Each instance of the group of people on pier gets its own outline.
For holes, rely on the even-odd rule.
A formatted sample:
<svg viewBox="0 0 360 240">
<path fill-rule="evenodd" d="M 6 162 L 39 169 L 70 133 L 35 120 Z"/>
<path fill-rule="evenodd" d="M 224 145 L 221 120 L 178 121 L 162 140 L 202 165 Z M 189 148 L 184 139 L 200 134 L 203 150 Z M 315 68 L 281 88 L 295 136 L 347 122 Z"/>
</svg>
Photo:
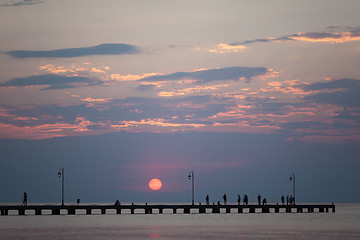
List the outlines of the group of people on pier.
<svg viewBox="0 0 360 240">
<path fill-rule="evenodd" d="M 292 205 L 295 204 L 295 198 L 292 196 L 287 196 L 286 199 L 286 205 L 290 205 L 288 204 Z M 282 204 L 284 205 L 285 203 L 285 198 L 286 197 L 282 196 L 281 199 Z"/>
<path fill-rule="evenodd" d="M 265 198 L 262 199 L 261 195 L 260 194 L 257 196 L 258 204 L 259 205 L 266 205 L 267 203 L 267 199 Z M 295 204 L 295 198 L 292 196 L 287 196 L 286 199 L 286 205 L 291 205 Z M 248 205 L 248 195 L 244 194 L 243 199 L 243 205 Z M 222 198 L 223 198 L 223 202 L 225 206 L 227 203 L 227 196 L 225 193 Z M 241 203 L 241 196 L 238 194 L 237 202 L 239 206 Z M 205 201 L 206 199 L 206 204 L 208 205 L 210 204 L 209 199 L 209 195 L 206 195 Z M 281 196 L 281 201 L 284 206 L 285 203 L 285 197 L 283 196 Z M 217 201 L 218 205 L 220 205 L 220 201 Z"/>
</svg>

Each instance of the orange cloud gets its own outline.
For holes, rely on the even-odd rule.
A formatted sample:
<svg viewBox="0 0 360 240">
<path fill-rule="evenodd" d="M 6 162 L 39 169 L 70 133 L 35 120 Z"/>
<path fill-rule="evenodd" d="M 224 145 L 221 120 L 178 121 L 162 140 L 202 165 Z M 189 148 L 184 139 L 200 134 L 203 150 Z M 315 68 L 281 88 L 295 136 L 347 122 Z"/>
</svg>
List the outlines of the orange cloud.
<svg viewBox="0 0 360 240">
<path fill-rule="evenodd" d="M 349 32 L 337 33 L 309 33 L 303 32 L 305 33 L 298 33 L 297 36 L 291 37 L 292 39 L 301 41 L 314 42 L 324 42 L 337 43 L 341 43 L 353 41 L 360 41 L 360 36 L 354 35 L 355 34 Z"/>
<path fill-rule="evenodd" d="M 219 54 L 233 52 L 238 52 L 242 51 L 246 49 L 246 47 L 242 45 L 231 45 L 224 43 L 219 43 L 215 48 L 209 49 L 209 52 L 214 53 L 221 53 Z"/>
<path fill-rule="evenodd" d="M 177 90 L 167 91 L 163 91 L 158 93 L 158 96 L 165 97 L 181 96 L 188 95 L 201 92 L 206 91 L 216 90 L 221 87 L 227 87 L 230 85 L 213 85 L 211 86 L 196 86 L 194 87 Z"/>
<path fill-rule="evenodd" d="M 130 74 L 126 75 L 118 74 L 111 74 L 111 80 L 122 81 L 136 81 L 144 78 L 153 76 L 158 75 L 162 75 L 158 73 L 145 73 L 141 75 L 136 75 Z"/>
<path fill-rule="evenodd" d="M 113 124 L 110 126 L 116 129 L 131 130 L 131 129 L 136 131 L 141 129 L 139 127 L 143 126 L 148 127 L 152 127 L 169 128 L 173 131 L 179 130 L 182 131 L 184 127 L 197 128 L 204 127 L 205 125 L 204 124 L 186 123 L 187 124 L 179 123 L 173 123 L 167 122 L 163 119 L 157 118 L 159 119 L 143 119 L 139 121 L 121 121 L 117 124 Z M 151 129 L 154 130 L 156 129 Z"/>
</svg>

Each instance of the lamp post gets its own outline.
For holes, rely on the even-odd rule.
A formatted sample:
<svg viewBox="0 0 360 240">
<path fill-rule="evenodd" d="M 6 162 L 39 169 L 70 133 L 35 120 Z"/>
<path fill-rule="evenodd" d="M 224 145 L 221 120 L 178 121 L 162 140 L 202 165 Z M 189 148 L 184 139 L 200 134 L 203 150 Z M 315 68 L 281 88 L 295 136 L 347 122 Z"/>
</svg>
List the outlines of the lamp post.
<svg viewBox="0 0 360 240">
<path fill-rule="evenodd" d="M 188 177 L 189 180 L 192 180 L 192 205 L 194 205 L 194 172 L 192 171 L 190 171 Z"/>
<path fill-rule="evenodd" d="M 59 178 L 62 177 L 62 206 L 64 206 L 64 167 L 60 169 L 59 168 L 58 176 Z"/>
<path fill-rule="evenodd" d="M 295 193 L 295 174 L 294 173 L 290 176 L 289 180 L 291 180 L 289 181 L 293 183 L 293 204 L 295 204 L 295 198 L 296 200 Z"/>
</svg>

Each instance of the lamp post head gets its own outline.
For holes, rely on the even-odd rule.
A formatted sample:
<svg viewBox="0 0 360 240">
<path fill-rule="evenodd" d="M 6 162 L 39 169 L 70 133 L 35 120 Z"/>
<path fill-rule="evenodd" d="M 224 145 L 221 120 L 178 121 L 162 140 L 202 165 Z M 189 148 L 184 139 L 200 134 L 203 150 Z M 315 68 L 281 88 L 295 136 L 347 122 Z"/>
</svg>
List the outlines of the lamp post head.
<svg viewBox="0 0 360 240">
<path fill-rule="evenodd" d="M 292 177 L 292 175 L 289 179 L 291 183 L 293 178 Z"/>
<path fill-rule="evenodd" d="M 191 175 L 189 173 L 188 178 L 190 181 L 191 179 Z"/>
<path fill-rule="evenodd" d="M 59 177 L 61 177 L 61 173 L 59 169 L 58 176 Z"/>
</svg>

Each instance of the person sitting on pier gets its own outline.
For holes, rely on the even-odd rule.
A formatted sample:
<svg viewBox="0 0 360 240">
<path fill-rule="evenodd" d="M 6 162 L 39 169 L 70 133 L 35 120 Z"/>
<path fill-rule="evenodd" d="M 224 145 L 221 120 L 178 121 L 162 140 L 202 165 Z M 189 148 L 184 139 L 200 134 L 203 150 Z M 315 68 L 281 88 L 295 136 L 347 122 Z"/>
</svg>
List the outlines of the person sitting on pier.
<svg viewBox="0 0 360 240">
<path fill-rule="evenodd" d="M 24 192 L 23 199 L 23 203 L 22 204 L 23 206 L 27 206 L 27 194 L 28 193 Z"/>
<path fill-rule="evenodd" d="M 261 195 L 259 194 L 257 198 L 258 200 L 258 205 L 261 205 Z"/>
<path fill-rule="evenodd" d="M 209 205 L 209 195 L 207 195 L 206 198 L 206 204 Z"/>
<path fill-rule="evenodd" d="M 281 198 L 282 205 L 283 204 L 284 206 L 284 199 L 285 199 L 283 195 Z"/>
<path fill-rule="evenodd" d="M 116 200 L 115 204 L 113 205 L 117 206 L 120 206 L 121 204 L 119 200 Z"/>
<path fill-rule="evenodd" d="M 228 204 L 227 203 L 227 195 L 225 194 L 223 195 L 224 205 Z"/>
<path fill-rule="evenodd" d="M 240 195 L 238 193 L 238 201 L 237 199 L 238 205 L 240 205 L 241 199 Z"/>
<path fill-rule="evenodd" d="M 265 197 L 262 202 L 263 205 L 266 205 L 267 201 Z"/>
</svg>

